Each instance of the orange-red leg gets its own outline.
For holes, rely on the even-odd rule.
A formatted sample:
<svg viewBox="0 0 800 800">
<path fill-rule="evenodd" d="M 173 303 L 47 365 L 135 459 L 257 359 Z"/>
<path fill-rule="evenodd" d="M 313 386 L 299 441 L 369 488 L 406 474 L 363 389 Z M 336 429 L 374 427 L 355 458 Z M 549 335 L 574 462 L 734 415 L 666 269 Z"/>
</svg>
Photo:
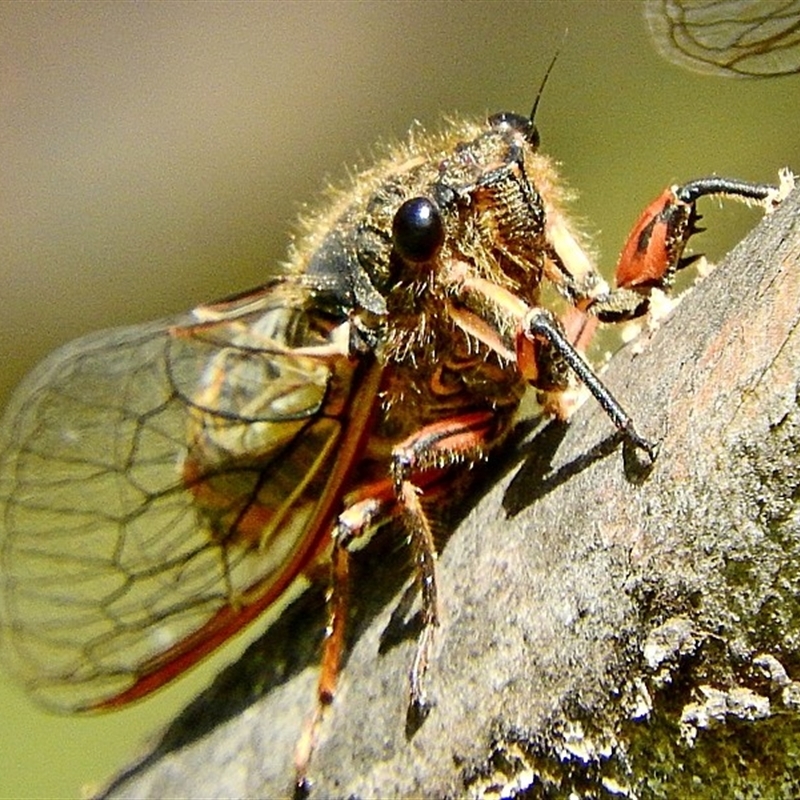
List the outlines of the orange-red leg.
<svg viewBox="0 0 800 800">
<path fill-rule="evenodd" d="M 425 426 L 393 450 L 393 476 L 402 519 L 409 534 L 422 604 L 422 626 L 410 672 L 410 704 L 415 713 L 424 712 L 428 704 L 423 684 L 435 630 L 439 623 L 438 610 L 438 597 L 435 572 L 436 552 L 434 537 L 429 521 L 420 501 L 422 491 L 415 481 L 416 476 L 427 470 L 446 468 L 462 458 L 479 456 L 496 436 L 495 421 L 491 412 L 480 411 Z"/>
<path fill-rule="evenodd" d="M 306 793 L 308 767 L 317 742 L 320 727 L 326 710 L 333 703 L 345 642 L 348 607 L 350 574 L 349 563 L 350 556 L 348 548 L 351 542 L 362 535 L 378 517 L 385 515 L 387 505 L 391 500 L 391 494 L 385 498 L 369 497 L 350 506 L 339 517 L 333 532 L 330 586 L 327 597 L 328 617 L 315 707 L 305 726 L 295 749 L 296 792 L 301 796 Z"/>
<path fill-rule="evenodd" d="M 435 570 L 436 552 L 433 532 L 420 500 L 424 487 L 437 479 L 442 472 L 465 456 L 481 454 L 495 435 L 496 421 L 491 411 L 481 411 L 434 423 L 422 428 L 395 448 L 392 454 L 392 479 L 359 489 L 356 500 L 338 517 L 332 536 L 331 581 L 328 597 L 328 619 L 315 709 L 306 724 L 295 751 L 297 793 L 306 793 L 308 767 L 315 748 L 325 711 L 333 701 L 345 642 L 349 588 L 349 546 L 381 519 L 397 513 L 409 535 L 422 605 L 422 627 L 410 673 L 410 704 L 419 711 L 427 706 L 423 684 L 434 632 L 438 624 L 438 603 Z"/>
</svg>

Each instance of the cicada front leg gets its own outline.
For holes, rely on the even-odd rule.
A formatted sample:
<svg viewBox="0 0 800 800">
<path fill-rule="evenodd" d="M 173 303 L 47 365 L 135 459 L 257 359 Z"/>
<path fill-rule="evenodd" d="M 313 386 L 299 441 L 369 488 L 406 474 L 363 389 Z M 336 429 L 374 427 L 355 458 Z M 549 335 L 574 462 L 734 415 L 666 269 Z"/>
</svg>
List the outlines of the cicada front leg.
<svg viewBox="0 0 800 800">
<path fill-rule="evenodd" d="M 702 231 L 696 224 L 701 218 L 695 205 L 701 197 L 727 197 L 752 205 L 759 205 L 769 212 L 778 205 L 793 187 L 795 179 L 787 169 L 780 173 L 780 185 L 754 183 L 717 177 L 710 177 L 692 181 L 680 186 L 669 187 L 646 208 L 633 228 L 619 258 L 615 273 L 616 289 L 592 301 L 588 311 L 604 322 L 621 322 L 641 317 L 649 311 L 653 289 L 669 290 L 676 273 L 694 262 L 697 256 L 684 257 L 684 250 L 691 236 Z"/>
<path fill-rule="evenodd" d="M 649 313 L 654 290 L 669 291 L 676 272 L 696 261 L 696 256 L 684 257 L 684 250 L 691 236 L 701 231 L 696 205 L 700 198 L 708 196 L 730 197 L 746 203 L 760 205 L 768 212 L 778 205 L 794 185 L 794 176 L 787 170 L 782 172 L 778 186 L 711 177 L 668 188 L 647 207 L 634 227 L 620 256 L 615 274 L 616 288 L 595 296 L 583 292 L 579 281 L 569 287 L 576 303 L 571 327 L 545 309 L 534 307 L 519 318 L 516 345 L 516 359 L 522 374 L 546 396 L 548 392 L 557 397 L 567 383 L 566 371 L 578 377 L 627 440 L 654 458 L 658 448 L 637 432 L 631 419 L 581 354 L 593 331 L 591 325 L 586 325 L 587 334 L 575 326 L 581 321 L 592 318 L 607 323 L 625 322 Z M 496 303 L 519 315 L 516 299 L 503 298 L 497 290 L 473 280 L 471 289 L 493 297 Z"/>
<path fill-rule="evenodd" d="M 538 306 L 530 306 L 511 292 L 482 278 L 468 278 L 461 281 L 457 295 L 459 303 L 451 306 L 448 312 L 458 325 L 481 340 L 496 352 L 515 361 L 521 377 L 538 390 L 544 406 L 549 412 L 558 414 L 559 397 L 572 387 L 575 377 L 588 389 L 624 437 L 636 447 L 645 451 L 651 459 L 655 458 L 656 446 L 638 433 L 631 418 L 596 374 L 579 350 L 582 338 L 580 325 L 573 325 L 570 330 L 549 310 Z M 483 325 L 471 308 L 490 309 L 493 317 L 500 322 L 496 330 Z M 501 329 L 508 332 L 511 343 L 507 346 Z M 577 322 L 584 312 L 579 312 Z"/>
<path fill-rule="evenodd" d="M 563 363 L 583 384 L 597 401 L 618 430 L 631 444 L 647 453 L 651 460 L 656 458 L 657 446 L 638 433 L 630 416 L 598 377 L 591 366 L 569 340 L 561 324 L 550 311 L 538 307 L 530 310 L 521 322 L 517 339 L 517 358 L 522 370 L 530 371 L 535 367 L 541 371 L 541 364 Z"/>
</svg>

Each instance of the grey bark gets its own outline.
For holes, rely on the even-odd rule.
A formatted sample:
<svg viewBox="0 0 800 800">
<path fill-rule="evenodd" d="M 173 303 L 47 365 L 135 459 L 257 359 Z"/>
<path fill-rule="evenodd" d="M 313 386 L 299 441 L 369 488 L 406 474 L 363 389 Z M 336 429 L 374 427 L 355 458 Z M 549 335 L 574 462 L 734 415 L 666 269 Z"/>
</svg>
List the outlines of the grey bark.
<svg viewBox="0 0 800 800">
<path fill-rule="evenodd" d="M 616 355 L 603 378 L 648 437 L 661 441 L 659 456 L 651 467 L 622 445 L 598 405 L 588 401 L 568 426 L 551 424 L 512 444 L 487 465 L 471 507 L 443 546 L 438 565 L 441 618 L 426 686 L 435 704 L 418 729 L 406 725 L 407 675 L 414 648 L 414 609 L 399 622 L 410 568 L 400 539 L 388 551 L 372 545 L 357 557 L 350 645 L 337 697 L 323 724 L 310 772 L 312 798 L 416 796 L 643 797 L 800 797 L 800 609 L 800 548 L 797 385 L 800 378 L 800 192 L 772 214 L 686 299 L 652 337 Z M 153 753 L 110 788 L 111 797 L 278 797 L 292 792 L 292 749 L 313 701 L 323 608 L 321 592 L 311 591 L 290 608 L 256 645 L 173 724 Z"/>
</svg>

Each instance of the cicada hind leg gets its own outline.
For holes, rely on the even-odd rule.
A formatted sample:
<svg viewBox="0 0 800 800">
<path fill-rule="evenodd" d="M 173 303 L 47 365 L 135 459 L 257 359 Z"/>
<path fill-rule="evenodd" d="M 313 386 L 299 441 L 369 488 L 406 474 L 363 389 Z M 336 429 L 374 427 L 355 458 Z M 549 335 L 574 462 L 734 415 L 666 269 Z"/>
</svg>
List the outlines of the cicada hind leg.
<svg viewBox="0 0 800 800">
<path fill-rule="evenodd" d="M 326 627 L 316 703 L 296 745 L 294 757 L 295 775 L 295 798 L 304 798 L 308 793 L 310 786 L 307 775 L 312 756 L 316 747 L 319 732 L 326 710 L 334 700 L 345 641 L 349 599 L 350 571 L 350 544 L 359 538 L 379 519 L 389 516 L 394 499 L 391 489 L 391 483 L 388 479 L 380 485 L 371 486 L 362 492 L 360 498 L 350 498 L 350 505 L 338 518 L 332 532 L 332 545 L 329 587 L 327 595 L 328 622 Z"/>
<path fill-rule="evenodd" d="M 437 556 L 433 529 L 422 501 L 422 494 L 441 488 L 449 467 L 463 460 L 475 460 L 487 451 L 498 436 L 498 420 L 495 413 L 478 411 L 446 419 L 423 427 L 395 447 L 392 452 L 391 477 L 361 489 L 350 496 L 348 508 L 338 517 L 332 533 L 331 577 L 328 598 L 328 618 L 315 708 L 304 728 L 295 751 L 296 797 L 305 797 L 310 787 L 308 772 L 325 712 L 334 700 L 345 642 L 350 576 L 350 546 L 377 522 L 390 517 L 398 520 L 407 536 L 412 550 L 415 578 L 421 599 L 420 630 L 409 674 L 409 704 L 407 729 L 415 729 L 424 718 L 429 708 L 424 682 L 435 630 L 439 623 L 435 565 Z"/>
</svg>

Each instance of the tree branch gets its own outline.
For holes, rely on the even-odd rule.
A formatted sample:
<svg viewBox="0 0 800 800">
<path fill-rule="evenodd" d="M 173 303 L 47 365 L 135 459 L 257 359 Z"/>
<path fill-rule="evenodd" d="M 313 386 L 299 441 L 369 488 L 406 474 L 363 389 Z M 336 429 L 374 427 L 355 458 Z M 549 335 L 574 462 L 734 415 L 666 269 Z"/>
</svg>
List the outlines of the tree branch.
<svg viewBox="0 0 800 800">
<path fill-rule="evenodd" d="M 796 793 L 800 687 L 800 607 L 797 386 L 800 375 L 800 193 L 796 192 L 685 299 L 638 356 L 631 347 L 616 356 L 603 378 L 647 437 L 661 440 L 660 455 L 649 471 L 620 445 L 602 411 L 589 401 L 568 426 L 549 425 L 488 464 L 482 495 L 443 548 L 438 567 L 441 617 L 426 686 L 436 704 L 416 732 L 406 730 L 407 674 L 414 648 L 415 625 L 389 622 L 402 602 L 409 558 L 399 546 L 389 555 L 371 546 L 357 558 L 349 655 L 311 767 L 312 797 L 442 796 L 578 795 L 725 796 L 742 787 Z M 292 749 L 313 702 L 318 646 L 324 619 L 321 592 L 311 591 L 290 607 L 260 641 L 177 720 L 151 755 L 111 789 L 112 797 L 288 795 L 293 784 Z"/>
</svg>

